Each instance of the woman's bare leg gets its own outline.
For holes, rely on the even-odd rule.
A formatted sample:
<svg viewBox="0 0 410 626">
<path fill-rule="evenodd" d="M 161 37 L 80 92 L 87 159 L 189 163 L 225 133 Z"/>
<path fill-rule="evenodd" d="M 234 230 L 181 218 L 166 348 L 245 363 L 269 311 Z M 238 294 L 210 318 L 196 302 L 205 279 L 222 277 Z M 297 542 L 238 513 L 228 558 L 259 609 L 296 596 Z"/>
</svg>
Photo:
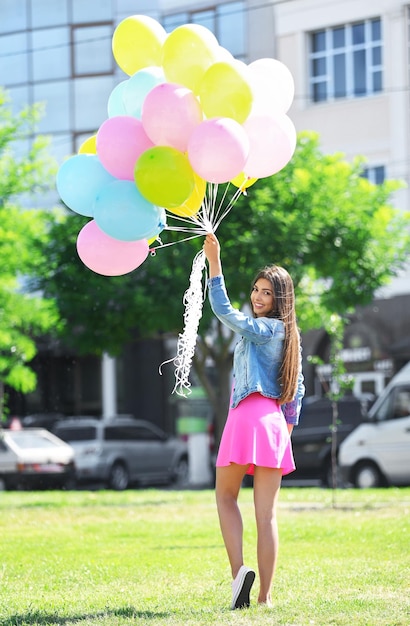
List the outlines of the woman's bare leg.
<svg viewBox="0 0 410 626">
<path fill-rule="evenodd" d="M 254 482 L 254 500 L 257 531 L 257 550 L 258 566 L 260 581 L 260 588 L 258 602 L 271 606 L 272 602 L 271 597 L 271 588 L 276 565 L 279 545 L 279 541 L 276 511 L 282 476 L 282 470 L 262 467 L 255 467 Z"/>
<path fill-rule="evenodd" d="M 235 578 L 240 568 L 243 564 L 243 527 L 241 514 L 237 503 L 240 487 L 248 466 L 246 465 L 240 465 L 232 463 L 228 466 L 220 467 L 216 467 L 216 499 L 221 531 L 231 568 L 233 578 Z"/>
</svg>

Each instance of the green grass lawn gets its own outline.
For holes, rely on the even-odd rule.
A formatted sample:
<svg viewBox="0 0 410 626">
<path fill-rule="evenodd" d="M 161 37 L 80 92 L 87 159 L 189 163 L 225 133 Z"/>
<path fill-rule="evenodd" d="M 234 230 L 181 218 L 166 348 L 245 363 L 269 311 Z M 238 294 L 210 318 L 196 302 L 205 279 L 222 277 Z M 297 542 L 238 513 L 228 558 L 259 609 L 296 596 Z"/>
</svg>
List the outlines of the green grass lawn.
<svg viewBox="0 0 410 626">
<path fill-rule="evenodd" d="M 120 493 L 107 491 L 41 492 L 0 492 L 0 626 L 70 626 L 147 624 L 151 626 L 194 625 L 285 625 L 408 626 L 410 622 L 410 489 L 344 490 L 336 492 L 334 508 L 330 490 L 282 488 L 279 515 L 281 544 L 278 569 L 274 583 L 274 609 L 256 606 L 257 580 L 253 589 L 251 609 L 239 611 L 230 611 L 230 572 L 219 530 L 213 491 L 132 490 Z M 247 565 L 256 567 L 252 489 L 243 489 L 241 498 L 245 527 L 245 553 Z"/>
</svg>

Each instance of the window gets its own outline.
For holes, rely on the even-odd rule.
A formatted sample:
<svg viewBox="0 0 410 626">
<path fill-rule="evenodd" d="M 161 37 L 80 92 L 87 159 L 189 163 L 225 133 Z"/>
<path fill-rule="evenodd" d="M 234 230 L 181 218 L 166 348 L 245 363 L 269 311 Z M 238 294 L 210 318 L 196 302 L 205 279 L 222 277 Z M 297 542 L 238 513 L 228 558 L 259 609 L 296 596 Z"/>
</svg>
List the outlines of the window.
<svg viewBox="0 0 410 626">
<path fill-rule="evenodd" d="M 216 8 L 194 11 L 186 11 L 164 16 L 161 22 L 168 33 L 177 27 L 187 23 L 192 23 L 199 24 L 209 29 L 216 37 L 220 45 L 230 51 L 232 55 L 241 60 L 245 60 L 246 56 L 245 27 L 245 2 L 240 1 L 221 3 Z"/>
<path fill-rule="evenodd" d="M 408 417 L 410 414 L 410 388 L 399 388 L 395 396 L 392 419 L 399 419 L 403 417 Z"/>
<path fill-rule="evenodd" d="M 145 426 L 123 425 L 116 426 L 109 426 L 105 428 L 104 440 L 109 441 L 124 441 L 128 442 L 135 441 L 160 441 L 160 437 L 152 430 L 144 427 Z"/>
<path fill-rule="evenodd" d="M 79 76 L 105 74 L 109 74 L 113 72 L 113 59 L 110 45 L 109 45 L 112 35 L 112 23 L 98 24 L 90 26 L 82 26 L 74 27 L 72 32 L 73 46 L 73 76 Z"/>
<path fill-rule="evenodd" d="M 32 32 L 32 50 L 33 82 L 47 81 L 48 82 L 57 79 L 68 78 L 70 75 L 70 50 L 69 39 L 70 35 L 68 27 L 60 27 L 56 28 L 39 29 Z"/>
<path fill-rule="evenodd" d="M 410 416 L 410 387 L 406 386 L 394 388 L 381 405 L 375 415 L 376 421 L 382 421 L 387 420 L 398 419 Z"/>
<path fill-rule="evenodd" d="M 96 440 L 97 436 L 97 432 L 96 428 L 91 426 L 87 427 L 75 427 L 71 428 L 67 427 L 56 427 L 55 433 L 58 437 L 64 441 L 69 443 L 73 442 L 88 441 L 92 441 Z"/>
<path fill-rule="evenodd" d="M 359 97 L 377 93 L 382 91 L 382 29 L 380 17 L 375 19 L 313 32 L 310 37 L 309 65 L 310 85 L 310 97 L 313 102 L 322 102 L 342 98 Z"/>
<path fill-rule="evenodd" d="M 109 20 L 113 20 L 113 4 L 112 0 L 98 0 L 98 2 L 93 2 L 81 0 L 71 0 L 72 10 L 72 19 L 73 23 L 89 23 L 95 22 L 97 14 L 100 21 Z"/>
<path fill-rule="evenodd" d="M 382 184 L 385 179 L 385 166 L 375 166 L 373 167 L 366 167 L 363 171 L 362 176 L 367 179 L 374 184 Z"/>
<path fill-rule="evenodd" d="M 28 81 L 28 42 L 26 33 L 15 33 L 17 34 L 3 35 L 0 38 L 0 73 L 2 85 L 7 86 L 23 84 Z"/>
</svg>

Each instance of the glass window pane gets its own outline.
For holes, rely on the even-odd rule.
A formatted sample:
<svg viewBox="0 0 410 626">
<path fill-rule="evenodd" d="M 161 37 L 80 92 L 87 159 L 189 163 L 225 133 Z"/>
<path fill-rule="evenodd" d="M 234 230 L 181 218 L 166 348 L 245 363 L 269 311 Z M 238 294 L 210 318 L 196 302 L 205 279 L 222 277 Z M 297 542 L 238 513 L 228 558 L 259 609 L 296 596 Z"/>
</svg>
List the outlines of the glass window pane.
<svg viewBox="0 0 410 626">
<path fill-rule="evenodd" d="M 30 102 L 30 95 L 29 88 L 27 84 L 16 87 L 7 88 L 7 92 L 9 93 L 11 100 L 12 109 L 15 114 L 27 106 Z"/>
<path fill-rule="evenodd" d="M 77 131 L 89 131 L 96 130 L 107 117 L 107 104 L 109 96 L 114 87 L 113 76 L 98 76 L 96 77 L 79 78 L 74 81 L 74 109 L 75 127 Z"/>
<path fill-rule="evenodd" d="M 52 137 L 49 149 L 52 156 L 56 159 L 58 163 L 62 163 L 65 158 L 70 154 L 76 151 L 72 144 L 72 138 L 71 134 L 55 133 Z M 52 204 L 60 202 L 57 198 Z M 42 206 L 46 206 L 45 204 Z"/>
<path fill-rule="evenodd" d="M 91 426 L 78 427 L 78 428 L 61 427 L 57 426 L 56 433 L 59 438 L 66 442 L 93 441 L 96 439 L 96 428 Z"/>
<path fill-rule="evenodd" d="M 373 73 L 372 78 L 372 84 L 373 92 L 381 92 L 382 90 L 382 73 L 381 71 L 377 71 Z"/>
<path fill-rule="evenodd" d="M 112 0 L 98 0 L 98 3 L 81 0 L 72 0 L 72 5 L 73 23 L 95 23 L 113 19 L 112 8 Z M 95 5 L 98 4 L 98 7 Z"/>
<path fill-rule="evenodd" d="M 188 23 L 188 12 L 182 12 L 163 17 L 162 24 L 168 33 L 175 29 L 177 27 L 184 24 Z"/>
<path fill-rule="evenodd" d="M 379 19 L 372 20 L 371 25 L 372 40 L 375 41 L 381 40 L 381 21 L 380 19 Z"/>
<path fill-rule="evenodd" d="M 27 6 L 26 0 L 1 0 L 1 10 L 0 29 L 0 33 L 19 31 L 27 29 L 28 25 L 26 6 Z"/>
<path fill-rule="evenodd" d="M 327 99 L 327 83 L 325 82 L 321 82 L 319 83 L 315 83 L 313 86 L 313 98 L 314 102 L 319 102 L 326 101 Z"/>
<path fill-rule="evenodd" d="M 317 52 L 324 51 L 326 48 L 326 42 L 325 31 L 318 31 L 320 32 L 313 33 L 311 39 L 312 48 L 312 52 Z"/>
<path fill-rule="evenodd" d="M 333 47 L 335 48 L 344 47 L 345 43 L 345 28 L 343 27 L 339 27 L 341 28 L 337 28 L 333 29 L 332 33 L 333 37 Z"/>
<path fill-rule="evenodd" d="M 31 2 L 31 21 L 33 29 L 49 26 L 64 25 L 69 22 L 68 15 L 67 0 L 53 0 L 53 3 L 48 0 L 35 0 Z"/>
<path fill-rule="evenodd" d="M 205 27 L 215 34 L 215 14 L 213 10 L 209 10 L 205 11 L 199 11 L 191 13 L 191 22 Z"/>
<path fill-rule="evenodd" d="M 16 85 L 28 82 L 28 56 L 27 51 L 28 47 L 27 36 L 25 32 L 11 35 L 4 35 L 0 37 L 0 70 L 1 82 L 3 86 Z"/>
<path fill-rule="evenodd" d="M 237 58 L 246 58 L 246 24 L 244 8 L 244 2 L 232 2 L 220 6 L 217 10 L 217 35 L 220 45 L 227 49 Z"/>
<path fill-rule="evenodd" d="M 111 25 L 99 25 L 101 26 L 83 27 L 75 28 L 73 32 L 74 44 L 74 63 L 73 74 L 78 75 L 104 73 L 110 73 L 113 69 L 113 60 L 110 43 L 112 36 L 112 30 Z"/>
<path fill-rule="evenodd" d="M 321 58 L 318 58 L 313 60 L 312 65 L 312 73 L 314 77 L 326 75 L 326 73 L 327 61 L 325 57 Z"/>
<path fill-rule="evenodd" d="M 381 65 L 382 61 L 382 51 L 380 46 L 379 46 L 372 48 L 372 64 L 375 65 Z"/>
<path fill-rule="evenodd" d="M 375 176 L 375 183 L 377 184 L 381 184 L 384 182 L 385 178 L 385 170 L 384 166 L 378 166 L 374 168 Z"/>
<path fill-rule="evenodd" d="M 70 60 L 70 46 L 69 29 L 64 27 L 35 30 L 32 34 L 32 45 L 33 51 L 32 55 L 33 73 L 33 77 L 34 81 L 38 81 L 51 80 L 59 78 L 66 78 L 71 75 Z"/>
<path fill-rule="evenodd" d="M 346 58 L 344 54 L 338 54 L 340 55 L 335 55 L 333 64 L 334 66 L 334 89 L 336 98 L 345 97 L 346 95 Z"/>
<path fill-rule="evenodd" d="M 363 44 L 365 40 L 365 26 L 363 22 L 362 23 L 356 24 L 352 26 L 352 40 L 354 45 L 361 44 Z"/>
<path fill-rule="evenodd" d="M 38 83 L 33 86 L 33 94 L 34 102 L 46 102 L 45 114 L 39 124 L 39 133 L 47 133 L 55 131 L 70 131 L 70 114 L 69 81 L 55 81 L 46 83 Z"/>
<path fill-rule="evenodd" d="M 354 62 L 354 85 L 353 90 L 355 95 L 362 95 L 366 93 L 366 59 L 364 50 L 361 50 L 354 52 L 353 56 Z"/>
</svg>

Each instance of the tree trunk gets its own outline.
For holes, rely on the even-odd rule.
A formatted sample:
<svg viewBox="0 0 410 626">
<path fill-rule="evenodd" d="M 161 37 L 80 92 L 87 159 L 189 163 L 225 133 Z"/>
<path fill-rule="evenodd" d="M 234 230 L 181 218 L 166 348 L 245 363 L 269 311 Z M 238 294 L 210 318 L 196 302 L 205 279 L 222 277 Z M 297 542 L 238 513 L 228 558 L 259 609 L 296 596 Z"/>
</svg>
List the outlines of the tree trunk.
<svg viewBox="0 0 410 626">
<path fill-rule="evenodd" d="M 232 344 L 234 333 L 228 330 L 217 319 L 215 330 L 215 334 L 212 339 L 200 337 L 198 337 L 197 349 L 193 361 L 195 371 L 206 393 L 213 412 L 214 432 L 216 446 L 219 442 L 226 419 L 229 403 L 231 390 Z"/>
<path fill-rule="evenodd" d="M 3 381 L 0 381 L 0 427 L 3 421 L 5 421 L 4 408 L 4 385 Z"/>
</svg>

